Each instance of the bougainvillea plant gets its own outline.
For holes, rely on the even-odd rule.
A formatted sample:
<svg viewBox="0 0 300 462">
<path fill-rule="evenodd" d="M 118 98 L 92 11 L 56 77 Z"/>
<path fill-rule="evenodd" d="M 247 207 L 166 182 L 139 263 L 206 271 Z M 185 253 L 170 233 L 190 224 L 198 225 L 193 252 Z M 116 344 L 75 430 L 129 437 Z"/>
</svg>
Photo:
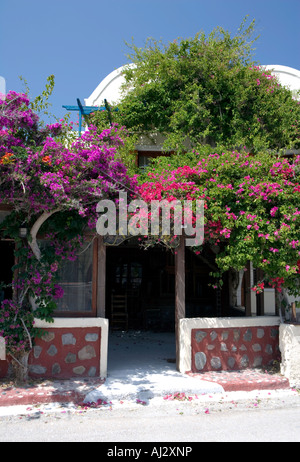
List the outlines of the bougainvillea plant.
<svg viewBox="0 0 300 462">
<path fill-rule="evenodd" d="M 300 155 L 288 159 L 266 153 L 253 155 L 245 152 L 214 152 L 208 155 L 204 148 L 202 152 L 195 152 L 180 156 L 162 157 L 155 161 L 154 168 L 147 172 L 146 181 L 140 185 L 139 192 L 145 201 L 166 199 L 170 201 L 177 199 L 183 201 L 187 198 L 204 200 L 204 240 L 200 247 L 194 246 L 195 253 L 200 255 L 205 245 L 215 250 L 217 269 L 214 276 L 221 281 L 222 274 L 231 269 L 238 271 L 246 268 L 247 262 L 252 261 L 254 268 L 260 268 L 264 273 L 264 280 L 259 282 L 253 289 L 257 292 L 263 290 L 265 283 L 281 291 L 284 287 L 293 295 L 300 295 Z"/>
<path fill-rule="evenodd" d="M 92 126 L 68 148 L 55 137 L 62 139 L 63 133 L 69 131 L 69 126 L 59 123 L 40 127 L 37 115 L 31 109 L 27 95 L 10 92 L 0 101 L 0 204 L 11 207 L 11 212 L 1 225 L 1 235 L 15 240 L 15 256 L 16 262 L 12 284 L 13 296 L 11 300 L 5 300 L 1 303 L 0 314 L 0 335 L 5 338 L 7 351 L 19 369 L 19 378 L 27 374 L 26 355 L 31 350 L 34 340 L 38 332 L 34 325 L 34 317 L 51 321 L 56 299 L 62 295 L 55 276 L 62 260 L 66 258 L 74 259 L 78 248 L 82 243 L 85 228 L 88 227 L 95 232 L 96 215 L 96 205 L 100 199 L 116 196 L 119 189 L 134 186 L 117 154 L 118 147 L 122 144 L 118 127 L 114 126 L 100 133 Z M 20 237 L 19 228 L 27 229 L 27 236 Z"/>
</svg>

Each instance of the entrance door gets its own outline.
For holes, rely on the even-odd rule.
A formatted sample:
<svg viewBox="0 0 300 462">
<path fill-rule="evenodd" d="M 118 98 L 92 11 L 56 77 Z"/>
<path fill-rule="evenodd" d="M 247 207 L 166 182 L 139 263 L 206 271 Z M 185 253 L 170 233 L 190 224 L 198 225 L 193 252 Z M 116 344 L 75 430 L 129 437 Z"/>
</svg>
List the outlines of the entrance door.
<svg viewBox="0 0 300 462">
<path fill-rule="evenodd" d="M 14 265 L 14 241 L 0 241 L 0 283 L 11 284 L 13 275 L 12 268 Z M 1 288 L 0 286 L 0 301 L 12 298 L 12 287 Z"/>
<path fill-rule="evenodd" d="M 140 248 L 132 242 L 128 241 L 126 243 L 117 247 L 107 247 L 107 266 L 106 315 L 110 320 L 111 316 L 111 304 L 112 294 L 121 295 L 126 295 L 127 300 L 128 320 L 128 325 L 129 329 L 148 329 L 164 331 L 174 331 L 175 294 L 174 277 L 174 259 L 172 253 L 155 248 L 146 251 Z"/>
</svg>

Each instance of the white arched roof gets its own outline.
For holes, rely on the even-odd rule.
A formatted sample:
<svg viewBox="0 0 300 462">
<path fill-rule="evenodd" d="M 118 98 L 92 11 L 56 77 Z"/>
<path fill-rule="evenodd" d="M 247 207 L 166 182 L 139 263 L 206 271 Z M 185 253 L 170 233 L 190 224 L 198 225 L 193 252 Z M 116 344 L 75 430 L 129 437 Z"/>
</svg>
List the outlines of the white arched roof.
<svg viewBox="0 0 300 462">
<path fill-rule="evenodd" d="M 300 90 L 300 71 L 296 69 L 287 66 L 279 65 L 267 65 L 262 67 L 266 68 L 264 69 L 271 71 L 272 73 L 273 74 L 277 76 L 280 82 L 283 86 L 289 87 L 290 90 L 294 92 Z"/>
<path fill-rule="evenodd" d="M 121 66 L 112 72 L 104 78 L 89 97 L 85 99 L 85 106 L 102 106 L 105 98 L 110 104 L 119 101 L 121 94 L 121 87 L 125 80 L 122 71 L 125 66 Z"/>
<path fill-rule="evenodd" d="M 121 96 L 121 87 L 125 80 L 122 71 L 125 66 L 121 66 L 106 76 L 100 83 L 88 98 L 85 99 L 85 106 L 102 106 L 105 98 L 110 104 L 118 102 Z M 281 84 L 288 87 L 293 91 L 300 90 L 300 71 L 291 67 L 280 65 L 264 65 L 263 67 L 267 70 L 271 70 L 273 74 L 277 76 Z"/>
</svg>

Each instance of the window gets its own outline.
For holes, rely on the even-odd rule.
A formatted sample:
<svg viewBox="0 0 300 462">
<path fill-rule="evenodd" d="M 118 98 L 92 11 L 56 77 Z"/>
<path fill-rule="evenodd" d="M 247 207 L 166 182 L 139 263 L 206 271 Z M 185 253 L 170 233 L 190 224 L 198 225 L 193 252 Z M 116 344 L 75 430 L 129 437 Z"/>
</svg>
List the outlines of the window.
<svg viewBox="0 0 300 462">
<path fill-rule="evenodd" d="M 1 259 L 0 272 L 0 302 L 8 298 L 8 299 L 12 298 L 12 289 L 11 285 L 13 276 L 13 272 L 12 269 L 15 263 L 14 251 L 15 245 L 14 240 L 9 238 L 2 239 L 2 236 L 0 236 L 0 255 Z M 3 206 L 2 204 L 0 212 L 0 223 L 2 223 L 11 212 L 11 208 L 8 206 Z M 7 287 L 2 287 L 1 284 L 2 283 Z"/>
<path fill-rule="evenodd" d="M 115 274 L 115 281 L 118 287 L 125 289 L 136 289 L 140 288 L 142 281 L 142 264 L 135 262 L 128 263 L 123 263 L 117 266 Z"/>
<path fill-rule="evenodd" d="M 151 163 L 151 160 L 158 157 L 165 156 L 169 156 L 171 153 L 172 152 L 168 153 L 160 151 L 138 151 L 138 167 L 142 169 L 144 169 L 148 167 Z"/>
<path fill-rule="evenodd" d="M 12 212 L 8 210 L 0 210 L 0 223 L 2 223 L 7 216 Z"/>
<path fill-rule="evenodd" d="M 14 254 L 14 249 L 15 245 L 12 240 L 6 240 L 4 241 L 0 240 L 0 254 L 1 258 L 0 273 L 0 285 L 2 282 L 5 284 L 5 288 L 0 286 L 0 302 L 7 298 L 10 299 L 12 298 L 12 289 L 11 285 L 13 276 L 13 272 L 12 269 L 15 263 Z"/>
<path fill-rule="evenodd" d="M 97 239 L 90 242 L 85 242 L 75 261 L 66 261 L 59 273 L 59 278 L 58 283 L 64 291 L 63 297 L 57 300 L 57 309 L 54 315 L 75 316 L 95 316 L 96 310 L 96 289 L 97 267 Z"/>
<path fill-rule="evenodd" d="M 143 169 L 147 168 L 150 164 L 150 160 L 153 158 L 149 156 L 139 155 L 138 158 L 138 164 L 139 168 Z"/>
</svg>

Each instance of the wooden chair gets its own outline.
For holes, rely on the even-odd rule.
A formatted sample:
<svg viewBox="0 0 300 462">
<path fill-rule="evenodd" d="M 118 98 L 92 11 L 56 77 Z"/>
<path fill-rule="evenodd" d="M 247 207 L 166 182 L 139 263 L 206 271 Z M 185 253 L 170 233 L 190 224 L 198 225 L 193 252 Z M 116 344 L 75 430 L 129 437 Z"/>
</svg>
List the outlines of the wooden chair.
<svg viewBox="0 0 300 462">
<path fill-rule="evenodd" d="M 123 330 L 128 331 L 128 322 L 127 299 L 127 295 L 122 295 L 112 294 L 111 299 L 111 330 Z"/>
</svg>

